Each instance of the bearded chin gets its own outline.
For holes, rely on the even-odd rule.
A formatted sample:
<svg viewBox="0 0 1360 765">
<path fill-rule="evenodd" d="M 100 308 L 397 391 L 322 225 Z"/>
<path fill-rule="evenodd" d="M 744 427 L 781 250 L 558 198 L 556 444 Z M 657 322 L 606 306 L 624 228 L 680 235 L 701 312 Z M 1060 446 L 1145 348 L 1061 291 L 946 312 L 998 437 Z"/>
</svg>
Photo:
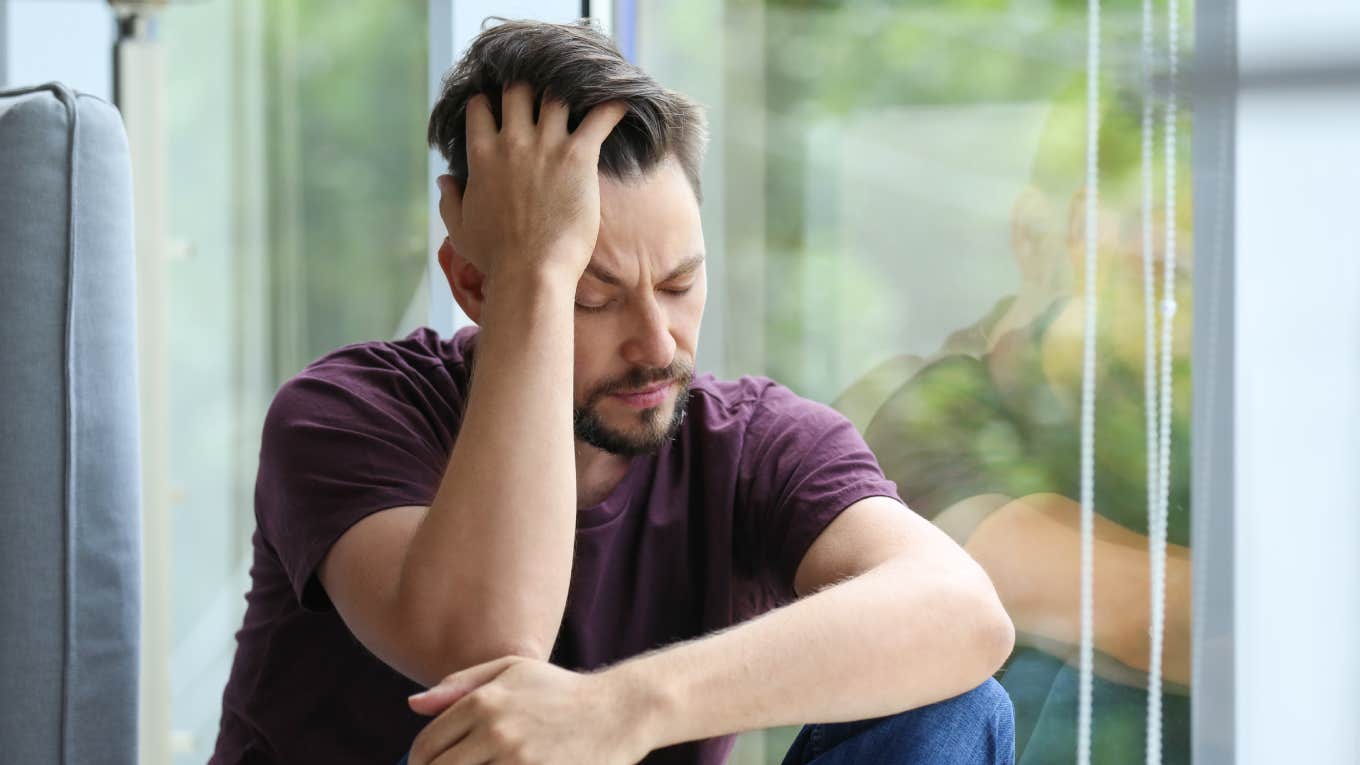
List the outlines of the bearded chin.
<svg viewBox="0 0 1360 765">
<path fill-rule="evenodd" d="M 626 430 L 608 427 L 595 404 L 574 408 L 574 431 L 577 440 L 611 454 L 628 457 L 653 454 L 663 445 L 674 438 L 684 419 L 691 388 L 686 385 L 677 394 L 673 405 L 667 410 L 664 405 L 639 411 L 640 426 Z"/>
</svg>

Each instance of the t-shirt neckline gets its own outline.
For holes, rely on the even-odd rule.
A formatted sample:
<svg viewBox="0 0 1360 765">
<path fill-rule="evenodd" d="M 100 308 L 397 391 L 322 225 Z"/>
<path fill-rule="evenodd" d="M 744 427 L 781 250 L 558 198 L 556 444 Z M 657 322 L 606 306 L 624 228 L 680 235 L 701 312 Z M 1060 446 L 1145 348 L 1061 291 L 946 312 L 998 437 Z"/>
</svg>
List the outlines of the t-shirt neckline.
<svg viewBox="0 0 1360 765">
<path fill-rule="evenodd" d="M 623 478 L 603 500 L 591 506 L 577 510 L 577 529 L 590 528 L 603 525 L 623 515 L 627 510 L 636 491 L 638 482 L 647 472 L 646 468 L 657 458 L 655 454 L 637 456 L 632 459 Z"/>
</svg>

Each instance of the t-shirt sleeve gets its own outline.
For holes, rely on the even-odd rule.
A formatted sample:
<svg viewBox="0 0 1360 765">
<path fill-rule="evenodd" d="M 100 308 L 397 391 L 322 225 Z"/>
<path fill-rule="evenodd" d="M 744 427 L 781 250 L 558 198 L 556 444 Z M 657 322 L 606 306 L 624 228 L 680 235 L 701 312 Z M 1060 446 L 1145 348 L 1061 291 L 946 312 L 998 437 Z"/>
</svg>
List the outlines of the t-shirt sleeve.
<svg viewBox="0 0 1360 765">
<path fill-rule="evenodd" d="M 276 395 L 265 418 L 255 496 L 257 523 L 281 562 L 296 596 L 306 610 L 330 610 L 331 605 L 314 573 L 332 544 L 355 523 L 374 512 L 400 506 L 429 505 L 438 487 L 452 444 L 441 445 L 441 434 L 420 406 L 421 395 L 411 395 L 416 385 L 395 369 L 346 369 L 341 375 L 309 370 L 285 383 Z"/>
<path fill-rule="evenodd" d="M 845 508 L 866 497 L 885 496 L 899 500 L 895 485 L 884 476 L 874 456 L 850 420 L 827 405 L 801 398 L 783 386 L 771 384 L 756 404 L 745 436 L 740 470 L 744 495 L 737 499 L 738 524 L 754 548 L 758 563 L 772 574 L 778 599 L 786 600 L 794 598 L 793 580 L 800 562 L 815 539 Z"/>
</svg>

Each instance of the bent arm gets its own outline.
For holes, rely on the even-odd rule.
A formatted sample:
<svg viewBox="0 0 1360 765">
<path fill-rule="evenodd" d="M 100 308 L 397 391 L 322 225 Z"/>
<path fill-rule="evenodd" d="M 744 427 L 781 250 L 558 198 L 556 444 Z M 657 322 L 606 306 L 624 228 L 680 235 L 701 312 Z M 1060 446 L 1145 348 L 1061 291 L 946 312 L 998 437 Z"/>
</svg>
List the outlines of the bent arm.
<svg viewBox="0 0 1360 765">
<path fill-rule="evenodd" d="M 469 399 L 448 465 L 431 507 L 378 512 L 357 524 L 334 545 L 319 569 L 320 580 L 348 627 L 376 656 L 417 682 L 430 686 L 451 672 L 508 653 L 546 660 L 553 647 L 564 611 L 572 561 L 576 498 L 572 424 L 573 286 L 536 275 L 512 279 L 507 275 L 488 287 Z"/>
<path fill-rule="evenodd" d="M 600 226 L 598 171 L 600 146 L 626 111 L 617 101 L 595 106 L 569 134 L 567 104 L 545 97 L 534 121 L 535 93 L 529 83 L 515 82 L 504 89 L 499 131 L 485 94 L 477 94 L 466 104 L 469 181 L 464 188 L 451 177 L 441 176 L 440 214 L 449 230 L 448 255 L 439 254 L 455 291 L 478 307 L 480 331 L 467 404 L 447 468 L 428 511 L 391 517 L 408 526 L 379 536 L 381 561 L 370 561 L 362 538 L 346 546 L 321 575 L 339 611 L 354 634 L 388 664 L 427 686 L 454 671 L 509 653 L 548 659 L 564 614 L 574 550 L 576 490 L 573 408 L 576 285 L 594 249 Z"/>
<path fill-rule="evenodd" d="M 911 548 L 845 580 L 724 631 L 625 661 L 603 672 L 616 683 L 652 698 L 654 746 L 771 726 L 864 719 L 904 711 L 961 694 L 984 682 L 1001 664 L 1012 648 L 1013 629 L 982 569 L 927 521 L 907 512 L 896 514 Z M 823 549 L 825 560 L 852 560 L 861 554 L 856 549 Z"/>
</svg>

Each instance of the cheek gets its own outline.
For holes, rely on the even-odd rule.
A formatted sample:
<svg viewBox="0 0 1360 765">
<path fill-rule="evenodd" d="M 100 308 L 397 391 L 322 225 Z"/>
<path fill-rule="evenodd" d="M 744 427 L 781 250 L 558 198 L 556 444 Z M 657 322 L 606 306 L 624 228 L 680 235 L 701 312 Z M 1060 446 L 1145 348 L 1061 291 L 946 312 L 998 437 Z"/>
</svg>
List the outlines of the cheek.
<svg viewBox="0 0 1360 765">
<path fill-rule="evenodd" d="M 687 339 L 692 348 L 697 343 L 702 317 L 706 302 L 706 289 L 696 289 L 697 294 L 688 295 L 676 309 L 674 325 L 682 337 Z"/>
</svg>

